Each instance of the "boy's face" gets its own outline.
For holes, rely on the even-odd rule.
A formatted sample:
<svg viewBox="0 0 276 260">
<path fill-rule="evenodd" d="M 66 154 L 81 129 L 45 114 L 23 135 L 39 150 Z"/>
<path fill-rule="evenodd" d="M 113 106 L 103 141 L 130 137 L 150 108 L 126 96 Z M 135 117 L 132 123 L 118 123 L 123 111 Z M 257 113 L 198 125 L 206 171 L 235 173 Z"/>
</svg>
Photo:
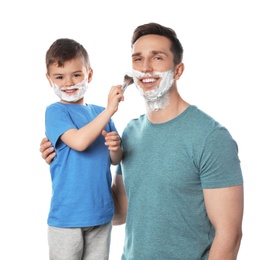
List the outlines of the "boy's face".
<svg viewBox="0 0 276 260">
<path fill-rule="evenodd" d="M 54 63 L 48 67 L 47 75 L 46 75 L 49 82 L 51 86 L 54 90 L 56 94 L 61 100 L 61 102 L 68 103 L 75 103 L 79 104 L 83 103 L 83 98 L 87 88 L 87 84 L 91 81 L 93 72 L 92 69 L 88 69 L 85 67 L 81 58 L 76 58 L 65 63 L 64 66 L 59 67 L 57 63 Z"/>
<path fill-rule="evenodd" d="M 89 69 L 89 70 L 85 67 L 81 58 L 77 58 L 66 62 L 63 67 L 58 67 L 58 63 L 54 63 L 48 67 L 47 77 L 50 82 L 51 83 L 49 84 L 54 83 L 59 87 L 68 87 L 73 86 L 81 82 L 85 79 L 87 79 L 89 84 L 92 78 L 92 69 Z"/>
</svg>

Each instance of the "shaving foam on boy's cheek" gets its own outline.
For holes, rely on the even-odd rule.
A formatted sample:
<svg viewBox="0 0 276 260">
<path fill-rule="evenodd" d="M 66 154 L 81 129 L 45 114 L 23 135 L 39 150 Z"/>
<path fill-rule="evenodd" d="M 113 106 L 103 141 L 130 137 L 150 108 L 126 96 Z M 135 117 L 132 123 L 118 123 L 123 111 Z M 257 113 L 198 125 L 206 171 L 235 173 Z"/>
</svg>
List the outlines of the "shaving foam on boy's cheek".
<svg viewBox="0 0 276 260">
<path fill-rule="evenodd" d="M 55 83 L 52 82 L 52 86 L 55 94 L 61 99 L 68 102 L 75 102 L 81 99 L 85 94 L 88 88 L 88 81 L 89 80 L 85 79 L 83 81 L 79 83 L 74 86 L 66 87 L 60 87 Z M 62 90 L 72 90 L 70 89 L 75 89 L 76 91 L 72 94 L 68 94 Z"/>
</svg>

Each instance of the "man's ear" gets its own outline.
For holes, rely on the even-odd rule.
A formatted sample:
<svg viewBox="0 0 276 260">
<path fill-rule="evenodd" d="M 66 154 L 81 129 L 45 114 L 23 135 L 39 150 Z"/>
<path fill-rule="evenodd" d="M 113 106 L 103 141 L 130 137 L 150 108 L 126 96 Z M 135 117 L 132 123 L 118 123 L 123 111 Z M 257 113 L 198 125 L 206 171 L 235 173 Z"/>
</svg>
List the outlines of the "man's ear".
<svg viewBox="0 0 276 260">
<path fill-rule="evenodd" d="M 91 69 L 90 67 L 88 74 L 88 83 L 90 83 L 92 79 L 93 73 L 92 67 Z"/>
<path fill-rule="evenodd" d="M 181 76 L 184 71 L 185 68 L 184 63 L 181 63 L 177 65 L 175 69 L 175 76 L 174 74 L 175 80 L 181 79 L 180 78 Z"/>
</svg>

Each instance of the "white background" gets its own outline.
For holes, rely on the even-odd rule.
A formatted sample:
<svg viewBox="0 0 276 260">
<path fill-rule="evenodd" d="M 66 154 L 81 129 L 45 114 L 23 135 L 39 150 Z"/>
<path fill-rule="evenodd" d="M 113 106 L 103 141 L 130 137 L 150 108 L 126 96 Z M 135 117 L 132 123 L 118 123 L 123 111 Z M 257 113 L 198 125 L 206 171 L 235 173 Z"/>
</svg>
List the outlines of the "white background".
<svg viewBox="0 0 276 260">
<path fill-rule="evenodd" d="M 243 260 L 275 259 L 275 197 L 275 154 L 275 129 L 276 43 L 275 38 L 276 10 L 271 1 L 234 1 L 185 1 L 171 0 L 111 1 L 58 0 L 44 1 L 2 1 L 0 6 L 1 94 L 1 186 L 0 190 L 1 208 L 0 219 L 1 227 L 0 232 L 1 242 L 0 259 L 48 260 L 47 229 L 46 222 L 50 199 L 51 187 L 48 165 L 40 158 L 39 145 L 44 135 L 44 112 L 47 105 L 57 100 L 46 80 L 45 73 L 45 52 L 53 41 L 62 37 L 72 38 L 82 43 L 89 53 L 94 73 L 91 87 L 87 95 L 87 102 L 105 106 L 108 91 L 112 85 L 122 84 L 123 74 L 130 69 L 130 41 L 133 30 L 139 25 L 150 22 L 157 22 L 175 29 L 184 47 L 184 57 L 185 71 L 178 83 L 179 90 L 186 101 L 199 107 L 229 129 L 239 146 L 239 153 L 245 181 L 245 207 L 243 227 L 244 234 L 238 259 Z M 120 132 L 130 119 L 144 112 L 143 101 L 133 86 L 126 90 L 125 102 L 121 104 L 119 112 L 113 118 Z M 124 225 L 113 229 L 110 260 L 119 260 L 122 250 L 124 231 Z"/>
</svg>

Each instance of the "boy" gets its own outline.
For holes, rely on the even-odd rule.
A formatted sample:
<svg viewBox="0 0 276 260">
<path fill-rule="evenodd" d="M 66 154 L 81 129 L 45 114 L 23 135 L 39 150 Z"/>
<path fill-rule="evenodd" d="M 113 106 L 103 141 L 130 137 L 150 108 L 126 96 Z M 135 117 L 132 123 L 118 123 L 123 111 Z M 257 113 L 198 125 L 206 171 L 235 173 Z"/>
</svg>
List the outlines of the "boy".
<svg viewBox="0 0 276 260">
<path fill-rule="evenodd" d="M 121 161 L 122 151 L 120 147 L 120 138 L 117 133 L 115 126 L 111 118 L 118 109 L 118 104 L 123 98 L 122 90 L 120 85 L 112 87 L 109 93 L 107 108 L 84 103 L 84 96 L 92 77 L 93 71 L 90 65 L 89 56 L 84 47 L 72 39 L 63 38 L 57 40 L 51 45 L 46 54 L 46 65 L 47 71 L 46 76 L 55 93 L 61 101 L 49 105 L 46 110 L 45 117 L 46 135 L 54 146 L 57 155 L 50 166 L 52 185 L 52 192 L 51 205 L 48 218 L 48 237 L 50 260 L 108 259 L 111 230 L 111 222 L 114 212 L 114 208 L 111 189 L 111 178 L 110 165 L 116 165 Z"/>
</svg>

